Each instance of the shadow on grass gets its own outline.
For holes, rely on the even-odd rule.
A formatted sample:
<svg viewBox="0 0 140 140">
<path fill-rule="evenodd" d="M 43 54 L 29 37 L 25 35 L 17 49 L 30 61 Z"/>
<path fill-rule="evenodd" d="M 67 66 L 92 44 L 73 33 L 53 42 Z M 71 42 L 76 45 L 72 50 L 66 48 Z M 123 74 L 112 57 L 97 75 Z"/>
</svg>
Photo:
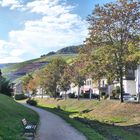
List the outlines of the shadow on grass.
<svg viewBox="0 0 140 140">
<path fill-rule="evenodd" d="M 86 129 L 87 128 L 93 130 L 100 135 L 103 136 L 103 139 L 110 140 L 139 140 L 140 138 L 140 123 L 138 124 L 126 126 L 120 126 L 116 124 L 118 123 L 105 122 L 101 122 L 97 120 L 92 120 L 78 116 L 71 118 L 70 119 L 70 115 L 77 113 L 81 113 L 77 111 L 71 112 L 61 109 L 60 106 L 55 107 L 57 108 L 53 108 L 38 106 L 39 107 L 46 110 L 56 114 L 63 118 L 65 120 L 73 126 L 77 128 L 77 129 L 83 133 L 84 133 L 84 130 L 81 131 L 80 126 L 79 127 L 76 125 L 74 124 L 78 124 L 75 122 L 83 123 L 85 128 L 82 129 Z M 85 136 L 87 136 L 88 140 L 95 140 L 97 139 L 93 136 L 93 138 L 89 137 L 88 139 L 88 137 L 85 133 Z M 93 110 L 83 110 L 82 113 L 87 113 Z M 101 139 L 96 138 L 98 139 L 96 140 L 101 140 Z M 91 134 L 91 131 L 90 132 Z"/>
</svg>

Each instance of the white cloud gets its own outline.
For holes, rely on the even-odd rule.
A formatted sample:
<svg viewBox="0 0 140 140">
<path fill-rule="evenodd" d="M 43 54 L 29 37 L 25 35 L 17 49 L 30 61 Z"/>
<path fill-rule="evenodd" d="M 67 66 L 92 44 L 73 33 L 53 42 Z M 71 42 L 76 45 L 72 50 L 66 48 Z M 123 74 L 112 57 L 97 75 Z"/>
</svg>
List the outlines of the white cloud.
<svg viewBox="0 0 140 140">
<path fill-rule="evenodd" d="M 14 57 L 8 56 L 6 57 L 0 57 L 0 63 L 9 63 L 22 62 L 24 60 L 18 57 Z"/>
<path fill-rule="evenodd" d="M 3 7 L 11 5 L 15 5 L 19 4 L 19 1 L 17 0 L 1 0 L 0 3 Z"/>
<path fill-rule="evenodd" d="M 11 11 L 12 10 L 23 7 L 23 6 L 19 0 L 1 0 L 0 3 L 1 6 L 4 7 L 10 7 Z"/>
<path fill-rule="evenodd" d="M 7 42 L 3 40 L 0 40 L 0 63 L 16 62 L 20 62 L 24 60 L 19 57 L 17 56 L 20 56 L 16 54 L 19 54 L 19 50 L 18 52 L 12 49 L 15 49 L 13 48 L 17 49 L 15 48 L 13 43 Z"/>
<path fill-rule="evenodd" d="M 22 49 L 13 49 L 10 53 L 11 56 L 17 57 L 22 55 L 25 51 Z"/>
<path fill-rule="evenodd" d="M 75 7 L 71 6 L 65 4 L 67 3 L 60 3 L 60 0 L 35 0 L 35 1 L 27 3 L 23 8 L 28 9 L 29 13 L 40 14 L 43 16 L 38 20 L 31 20 L 25 21 L 24 28 L 25 29 L 21 30 L 13 31 L 9 32 L 9 43 L 14 45 L 12 45 L 13 50 L 10 51 L 10 57 L 16 57 L 12 60 L 19 60 L 16 58 L 22 58 L 20 57 L 24 55 L 30 53 L 32 57 L 37 57 L 42 54 L 47 53 L 50 51 L 59 49 L 66 46 L 73 45 L 81 44 L 85 39 L 87 35 L 87 22 L 81 18 L 81 17 L 76 14 L 71 13 L 71 10 Z M 13 0 L 13 4 L 15 0 Z"/>
<path fill-rule="evenodd" d="M 29 8 L 31 12 L 36 13 L 40 13 L 44 15 L 50 15 L 55 16 L 66 13 L 73 9 L 73 6 L 67 6 L 65 2 L 61 3 L 61 5 L 59 4 L 60 0 L 35 0 L 37 1 L 29 2 L 26 7 L 28 10 Z"/>
</svg>

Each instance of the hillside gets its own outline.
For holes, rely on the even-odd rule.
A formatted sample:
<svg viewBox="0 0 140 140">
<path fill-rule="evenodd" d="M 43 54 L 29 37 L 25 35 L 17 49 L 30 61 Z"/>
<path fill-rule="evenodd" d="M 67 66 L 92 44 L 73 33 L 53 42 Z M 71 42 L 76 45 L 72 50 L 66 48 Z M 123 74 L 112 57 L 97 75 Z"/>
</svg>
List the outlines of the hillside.
<svg viewBox="0 0 140 140">
<path fill-rule="evenodd" d="M 78 50 L 84 46 L 82 45 L 78 45 L 76 46 L 71 46 L 63 48 L 55 52 L 54 51 L 50 52 L 48 54 L 44 54 L 40 56 L 42 57 L 58 54 L 56 55 L 63 54 L 76 54 L 80 51 Z"/>
<path fill-rule="evenodd" d="M 67 63 L 69 63 L 78 55 L 76 54 L 56 54 L 54 55 L 53 55 L 42 57 L 35 59 L 19 63 L 10 64 L 2 68 L 2 72 L 4 76 L 13 81 L 29 73 L 34 71 L 35 70 L 40 69 L 45 66 L 53 59 L 59 57 L 61 57 L 67 61 Z"/>
<path fill-rule="evenodd" d="M 1 68 L 5 67 L 5 64 L 0 64 L 0 68 Z"/>
<path fill-rule="evenodd" d="M 79 49 L 83 47 L 83 45 L 79 45 L 77 46 L 72 46 L 66 47 L 61 49 L 56 52 L 58 54 L 67 54 L 78 53 Z"/>
<path fill-rule="evenodd" d="M 75 99 L 60 100 L 50 99 L 39 99 L 39 106 L 42 107 L 59 115 L 69 122 L 74 126 L 76 126 L 77 129 L 82 132 L 87 136 L 88 140 L 100 139 L 99 136 L 100 134 L 103 138 L 103 140 L 139 140 L 140 136 L 140 105 L 135 103 L 121 103 L 118 101 L 104 100 L 100 101 L 94 100 L 82 100 L 78 101 Z M 84 124 L 81 128 L 77 126 L 75 121 L 81 122 Z M 95 131 L 93 132 L 91 134 L 91 131 Z"/>
<path fill-rule="evenodd" d="M 0 95 L 0 140 L 26 140 L 20 136 L 23 132 L 23 127 L 21 123 L 21 119 L 26 118 L 27 118 L 27 120 L 34 122 L 38 122 L 39 117 L 38 116 L 35 112 L 27 108 L 26 108 L 18 103 L 16 103 L 13 99 L 1 94 Z"/>
</svg>

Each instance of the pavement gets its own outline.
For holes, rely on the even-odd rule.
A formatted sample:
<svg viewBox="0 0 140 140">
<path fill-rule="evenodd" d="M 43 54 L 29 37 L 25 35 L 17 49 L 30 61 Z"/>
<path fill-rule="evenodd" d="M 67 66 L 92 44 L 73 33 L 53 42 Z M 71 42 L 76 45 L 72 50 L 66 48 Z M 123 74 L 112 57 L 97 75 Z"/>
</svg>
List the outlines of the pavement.
<svg viewBox="0 0 140 140">
<path fill-rule="evenodd" d="M 42 109 L 32 106 L 26 104 L 26 103 L 22 104 L 24 105 L 29 108 L 30 108 L 38 113 L 40 117 L 40 121 L 35 138 L 33 139 L 36 140 L 87 140 L 85 136 L 74 128 L 69 124 L 61 118 L 58 116 L 52 113 Z"/>
</svg>

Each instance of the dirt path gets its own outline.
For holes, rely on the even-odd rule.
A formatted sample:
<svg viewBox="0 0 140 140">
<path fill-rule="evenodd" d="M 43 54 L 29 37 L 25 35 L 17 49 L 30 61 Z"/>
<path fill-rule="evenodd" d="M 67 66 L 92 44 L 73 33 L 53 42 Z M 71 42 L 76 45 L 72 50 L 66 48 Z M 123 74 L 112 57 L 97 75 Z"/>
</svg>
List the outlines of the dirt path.
<svg viewBox="0 0 140 140">
<path fill-rule="evenodd" d="M 40 117 L 40 125 L 38 126 L 38 130 L 36 135 L 35 140 L 86 140 L 85 136 L 83 135 L 74 128 L 71 126 L 58 116 L 45 110 L 24 104 L 26 106 L 32 109 L 38 113 Z"/>
</svg>

